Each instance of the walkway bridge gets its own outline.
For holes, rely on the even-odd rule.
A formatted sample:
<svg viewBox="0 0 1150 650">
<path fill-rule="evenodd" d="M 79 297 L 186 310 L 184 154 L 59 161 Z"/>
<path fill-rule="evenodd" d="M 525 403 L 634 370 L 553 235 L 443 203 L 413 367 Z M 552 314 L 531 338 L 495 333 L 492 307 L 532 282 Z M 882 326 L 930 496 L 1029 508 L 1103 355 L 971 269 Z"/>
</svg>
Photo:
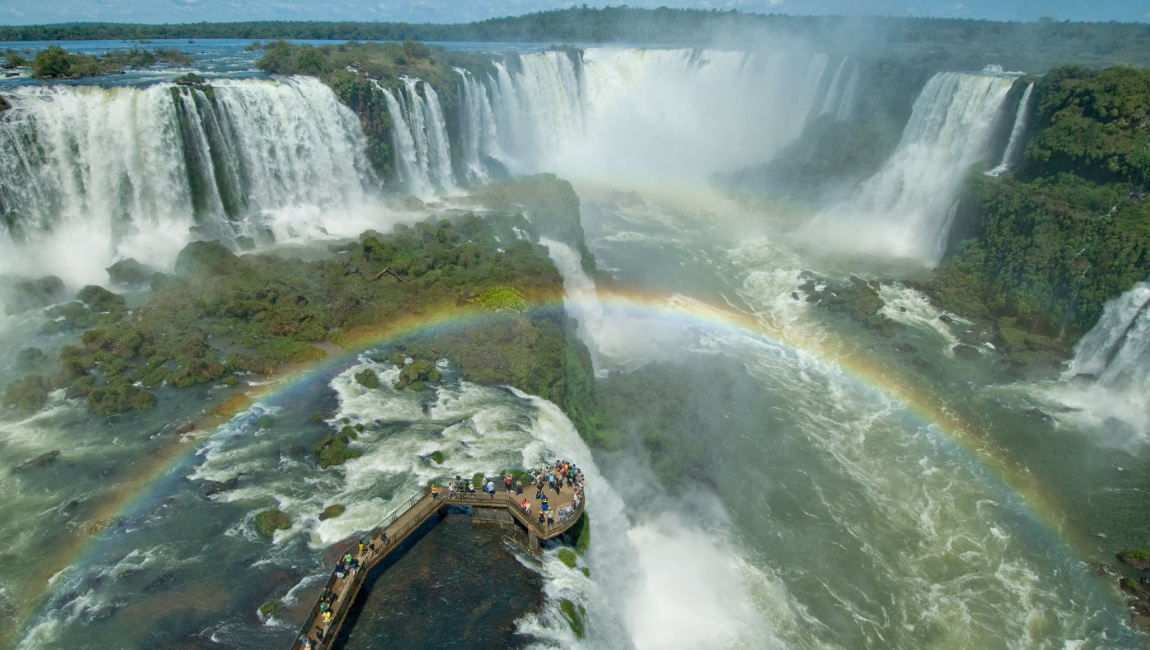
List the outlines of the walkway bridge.
<svg viewBox="0 0 1150 650">
<path fill-rule="evenodd" d="M 301 638 L 305 636 L 311 639 L 315 650 L 329 650 L 338 636 L 340 628 L 370 570 L 395 550 L 433 516 L 445 517 L 450 506 L 462 506 L 510 513 L 511 520 L 527 531 L 531 552 L 539 552 L 541 541 L 554 538 L 570 530 L 582 517 L 585 505 L 585 494 L 570 518 L 550 524 L 539 524 L 540 500 L 534 498 L 535 487 L 527 486 L 521 495 L 500 488 L 494 493 L 457 493 L 449 497 L 447 488 L 436 485 L 437 495 L 429 484 L 364 537 L 364 550 L 360 553 L 358 541 L 347 548 L 340 558 L 348 554 L 360 562 L 359 568 L 348 573 L 341 579 L 333 572 L 291 645 L 292 650 L 304 648 Z M 569 506 L 573 497 L 572 488 L 559 493 L 546 485 L 543 489 L 550 505 L 557 508 Z M 328 590 L 336 596 L 331 606 L 332 618 L 329 626 L 323 621 L 322 594 Z M 519 505 L 525 497 L 530 505 L 530 516 Z M 322 640 L 316 642 L 320 629 L 324 632 Z"/>
</svg>

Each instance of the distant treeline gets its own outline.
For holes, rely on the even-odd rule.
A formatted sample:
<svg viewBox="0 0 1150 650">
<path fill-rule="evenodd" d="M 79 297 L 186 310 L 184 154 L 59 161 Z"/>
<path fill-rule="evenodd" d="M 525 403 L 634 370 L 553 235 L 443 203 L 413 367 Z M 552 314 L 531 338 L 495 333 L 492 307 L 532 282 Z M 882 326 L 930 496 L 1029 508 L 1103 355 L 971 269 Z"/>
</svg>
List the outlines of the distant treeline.
<svg viewBox="0 0 1150 650">
<path fill-rule="evenodd" d="M 607 7 L 563 9 L 462 24 L 291 22 L 273 21 L 160 25 L 93 23 L 0 27 L 0 41 L 119 40 L 209 38 L 249 39 L 380 40 L 601 43 L 618 42 L 653 44 L 726 44 L 751 42 L 762 37 L 764 30 L 802 36 L 829 50 L 877 41 L 897 50 L 908 46 L 931 51 L 975 52 L 999 56 L 1008 61 L 1016 59 L 1039 62 L 1049 67 L 1071 61 L 1091 65 L 1124 64 L 1150 66 L 1150 25 L 1138 23 L 1075 23 L 1044 20 L 1034 23 L 999 22 L 961 19 L 765 15 L 688 9 Z"/>
</svg>

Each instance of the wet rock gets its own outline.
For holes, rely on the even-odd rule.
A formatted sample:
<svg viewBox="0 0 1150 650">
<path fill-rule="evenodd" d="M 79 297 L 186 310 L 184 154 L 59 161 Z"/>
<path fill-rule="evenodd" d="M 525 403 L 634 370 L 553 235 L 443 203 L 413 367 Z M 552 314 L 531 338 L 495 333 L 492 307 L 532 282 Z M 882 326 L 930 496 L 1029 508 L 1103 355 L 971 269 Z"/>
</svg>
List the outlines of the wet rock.
<svg viewBox="0 0 1150 650">
<path fill-rule="evenodd" d="M 938 319 L 943 322 L 950 324 L 954 322 L 952 317 L 945 313 L 940 315 Z"/>
<path fill-rule="evenodd" d="M 244 263 L 218 240 L 211 241 L 196 241 L 189 244 L 178 254 L 175 265 L 175 270 L 178 275 L 197 275 L 212 276 L 227 275 L 241 271 L 244 267 Z"/>
<path fill-rule="evenodd" d="M 148 284 L 156 273 L 154 269 L 140 263 L 133 258 L 129 258 L 118 261 L 105 269 L 112 284 L 128 287 L 140 287 Z"/>
<path fill-rule="evenodd" d="M 241 235 L 234 238 L 233 243 L 238 250 L 245 251 L 252 251 L 255 247 L 255 241 L 251 236 Z"/>
<path fill-rule="evenodd" d="M 1132 549 L 1132 550 L 1118 553 L 1117 558 L 1124 563 L 1135 568 L 1146 570 L 1150 570 L 1150 552 L 1144 549 Z"/>
<path fill-rule="evenodd" d="M 956 356 L 966 359 L 975 359 L 979 357 L 980 353 L 976 347 L 964 344 L 958 344 L 952 348 L 952 350 Z"/>
<path fill-rule="evenodd" d="M 89 616 L 89 620 L 92 622 L 106 620 L 112 617 L 116 611 L 116 606 L 106 606 L 93 610 Z"/>
<path fill-rule="evenodd" d="M 125 302 L 124 298 L 97 285 L 87 285 L 81 289 L 76 298 L 97 313 L 119 312 L 125 310 Z"/>
<path fill-rule="evenodd" d="M 1051 416 L 1037 408 L 1032 408 L 1023 412 L 1022 415 L 1027 418 L 1045 422 L 1051 422 L 1054 420 Z"/>
<path fill-rule="evenodd" d="M 902 342 L 898 343 L 895 343 L 892 347 L 895 351 L 908 353 L 912 353 L 917 352 L 917 346 L 911 343 L 907 342 Z"/>
<path fill-rule="evenodd" d="M 1091 384 L 1097 382 L 1097 375 L 1090 373 L 1080 373 L 1073 376 L 1070 381 L 1075 384 Z"/>
<path fill-rule="evenodd" d="M 169 587 L 177 579 L 177 573 L 173 571 L 169 571 L 159 576 L 146 586 L 144 587 L 143 592 L 145 593 L 149 593 Z"/>
<path fill-rule="evenodd" d="M 418 211 L 426 208 L 426 203 L 414 196 L 409 196 L 404 201 L 404 207 L 410 211 Z"/>
<path fill-rule="evenodd" d="M 225 481 L 214 481 L 208 480 L 204 482 L 202 490 L 205 497 L 209 497 L 215 494 L 232 490 L 238 486 L 238 482 L 239 476 L 235 476 Z"/>
<path fill-rule="evenodd" d="M 934 369 L 934 365 L 920 356 L 915 356 L 912 360 L 912 364 L 917 367 L 923 369 L 929 370 Z"/>
<path fill-rule="evenodd" d="M 21 350 L 17 355 L 17 363 L 19 367 L 26 369 L 33 369 L 39 366 L 44 360 L 43 352 L 38 348 L 31 347 Z"/>
<path fill-rule="evenodd" d="M 307 452 L 307 448 L 303 445 L 299 444 L 294 444 L 289 449 L 289 453 L 293 456 L 302 456 Z"/>
<path fill-rule="evenodd" d="M 62 280 L 55 276 L 47 276 L 36 279 L 25 279 L 10 275 L 0 276 L 0 298 L 4 303 L 5 314 L 14 315 L 62 301 L 66 298 L 65 286 Z"/>
<path fill-rule="evenodd" d="M 185 434 L 190 432 L 195 429 L 195 423 L 190 422 L 176 429 L 175 433 L 179 435 Z"/>
<path fill-rule="evenodd" d="M 800 299 L 798 292 L 791 292 L 790 297 L 794 300 L 799 301 Z"/>
<path fill-rule="evenodd" d="M 33 459 L 14 467 L 12 471 L 17 473 L 27 471 L 33 469 L 47 466 L 55 462 L 57 458 L 60 454 L 60 450 L 52 450 Z"/>
</svg>

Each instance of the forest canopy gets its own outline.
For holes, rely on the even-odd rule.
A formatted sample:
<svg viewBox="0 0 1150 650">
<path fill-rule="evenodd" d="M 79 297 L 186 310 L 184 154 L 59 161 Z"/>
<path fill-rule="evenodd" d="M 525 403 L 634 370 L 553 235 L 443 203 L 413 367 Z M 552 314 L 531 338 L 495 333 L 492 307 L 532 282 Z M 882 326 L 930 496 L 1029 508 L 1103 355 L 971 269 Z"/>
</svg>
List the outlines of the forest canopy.
<svg viewBox="0 0 1150 650">
<path fill-rule="evenodd" d="M 1075 23 L 1044 20 L 1034 23 L 1003 22 L 963 19 L 770 15 L 684 9 L 644 9 L 621 6 L 600 8 L 570 8 L 461 24 L 436 24 L 274 21 L 148 25 L 141 24 L 87 23 L 0 27 L 0 41 L 195 39 L 324 40 L 530 42 L 595 43 L 616 42 L 669 45 L 746 44 L 761 43 L 766 35 L 781 33 L 798 36 L 827 51 L 840 51 L 867 43 L 872 54 L 874 42 L 886 44 L 887 53 L 943 55 L 962 61 L 984 57 L 1002 65 L 1035 71 L 1072 63 L 1101 67 L 1118 64 L 1150 66 L 1150 25 L 1135 23 Z"/>
</svg>

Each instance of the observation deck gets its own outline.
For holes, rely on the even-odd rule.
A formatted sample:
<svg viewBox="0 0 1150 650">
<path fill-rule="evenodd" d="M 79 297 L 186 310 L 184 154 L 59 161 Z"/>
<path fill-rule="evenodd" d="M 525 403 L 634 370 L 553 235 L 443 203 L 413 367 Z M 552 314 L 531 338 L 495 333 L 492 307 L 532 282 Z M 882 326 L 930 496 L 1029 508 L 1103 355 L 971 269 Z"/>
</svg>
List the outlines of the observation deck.
<svg viewBox="0 0 1150 650">
<path fill-rule="evenodd" d="M 500 486 L 491 494 L 484 492 L 448 494 L 446 481 L 443 485 L 435 485 L 438 494 L 432 494 L 432 485 L 427 485 L 363 538 L 364 549 L 361 554 L 358 541 L 348 547 L 340 557 L 350 554 L 361 565 L 340 578 L 333 571 L 291 645 L 292 650 L 304 648 L 301 638 L 305 636 L 312 640 L 314 650 L 328 650 L 332 645 L 366 577 L 372 568 L 398 548 L 417 530 L 433 516 L 444 517 L 451 505 L 508 512 L 511 520 L 527 531 L 531 552 L 539 552 L 541 541 L 555 538 L 571 529 L 582 517 L 585 506 L 585 494 L 581 492 L 580 503 L 569 518 L 561 521 L 557 517 L 553 525 L 537 522 L 542 500 L 535 498 L 535 486 L 523 487 L 523 494 L 516 494 L 514 486 L 509 492 Z M 543 491 L 551 508 L 557 510 L 572 504 L 574 495 L 573 487 L 557 492 L 545 484 Z M 329 591 L 336 596 L 330 607 L 333 617 L 329 626 L 323 621 L 322 594 Z M 530 505 L 530 515 L 519 505 L 524 498 Z M 323 640 L 316 641 L 318 630 L 323 630 Z"/>
</svg>

